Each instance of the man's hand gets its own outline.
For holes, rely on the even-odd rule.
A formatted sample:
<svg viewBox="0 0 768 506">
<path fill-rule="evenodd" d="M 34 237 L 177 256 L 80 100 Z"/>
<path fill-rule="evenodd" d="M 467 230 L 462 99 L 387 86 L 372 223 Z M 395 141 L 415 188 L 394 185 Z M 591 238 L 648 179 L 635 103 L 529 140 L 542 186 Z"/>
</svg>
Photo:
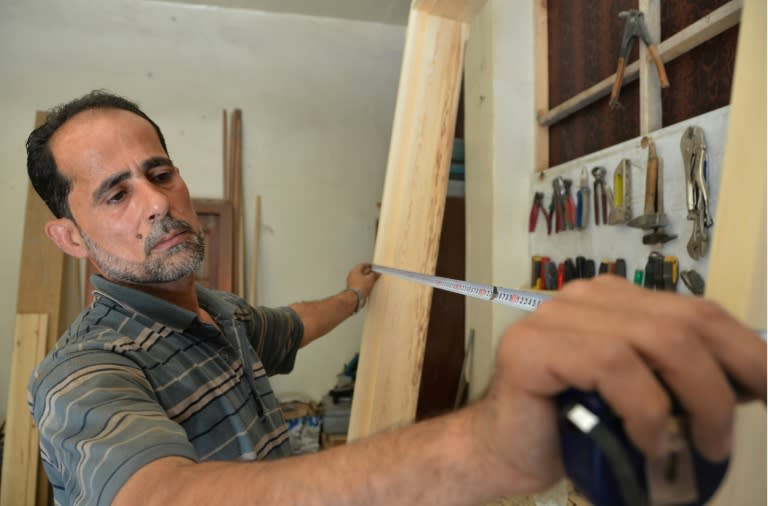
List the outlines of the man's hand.
<svg viewBox="0 0 768 506">
<path fill-rule="evenodd" d="M 359 309 L 363 308 L 375 283 L 379 278 L 381 274 L 371 271 L 371 263 L 359 263 L 351 269 L 347 277 L 347 288 L 359 291 L 362 298 Z"/>
<path fill-rule="evenodd" d="M 713 302 L 662 292 L 654 292 L 637 287 L 617 277 L 605 275 L 590 281 L 572 281 L 551 300 L 541 304 L 537 311 L 507 329 L 497 350 L 497 370 L 489 392 L 479 403 L 475 418 L 478 438 L 483 441 L 491 459 L 508 469 L 510 483 L 517 483 L 516 493 L 537 491 L 557 481 L 563 474 L 558 439 L 556 412 L 553 396 L 569 387 L 597 391 L 624 421 L 625 430 L 636 446 L 647 455 L 658 456 L 667 452 L 671 401 L 659 378 L 669 387 L 690 417 L 693 443 L 701 455 L 716 462 L 726 458 L 731 450 L 735 397 L 730 378 L 753 396 L 766 400 L 766 343 Z"/>
<path fill-rule="evenodd" d="M 371 271 L 371 263 L 360 263 L 351 269 L 347 277 L 347 289 L 343 290 L 338 293 L 320 300 L 294 303 L 289 306 L 294 309 L 302 321 L 304 328 L 304 335 L 300 346 L 306 345 L 329 332 L 355 312 L 363 308 L 372 289 L 374 284 L 380 275 Z"/>
</svg>

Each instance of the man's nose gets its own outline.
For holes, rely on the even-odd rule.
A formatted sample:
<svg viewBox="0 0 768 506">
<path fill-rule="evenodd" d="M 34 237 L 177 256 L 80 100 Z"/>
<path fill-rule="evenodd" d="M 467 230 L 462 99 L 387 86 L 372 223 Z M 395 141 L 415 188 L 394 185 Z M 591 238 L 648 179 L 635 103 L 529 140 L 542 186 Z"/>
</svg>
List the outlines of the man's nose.
<svg viewBox="0 0 768 506">
<path fill-rule="evenodd" d="M 164 218 L 168 214 L 169 206 L 169 199 L 165 192 L 146 180 L 142 185 L 142 191 L 144 198 L 144 213 L 149 221 L 153 221 Z"/>
</svg>

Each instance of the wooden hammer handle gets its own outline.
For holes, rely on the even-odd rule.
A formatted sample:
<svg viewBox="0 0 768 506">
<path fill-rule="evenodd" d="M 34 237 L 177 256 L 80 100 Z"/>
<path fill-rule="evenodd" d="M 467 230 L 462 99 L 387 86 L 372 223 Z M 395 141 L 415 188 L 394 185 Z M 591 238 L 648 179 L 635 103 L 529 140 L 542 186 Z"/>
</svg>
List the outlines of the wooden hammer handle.
<svg viewBox="0 0 768 506">
<path fill-rule="evenodd" d="M 622 84 L 625 67 L 625 60 L 623 57 L 619 57 L 617 66 L 616 75 L 611 92 L 609 104 L 610 108 L 615 108 L 618 104 L 618 97 Z"/>
<path fill-rule="evenodd" d="M 646 172 L 646 186 L 644 210 L 646 215 L 653 214 L 657 212 L 656 204 L 657 200 L 658 170 L 658 158 L 653 147 L 649 146 L 649 153 Z"/>
<path fill-rule="evenodd" d="M 662 88 L 666 88 L 670 85 L 665 69 L 663 62 L 657 52 L 655 45 L 648 45 L 647 49 L 655 64 L 659 78 L 660 82 Z"/>
</svg>

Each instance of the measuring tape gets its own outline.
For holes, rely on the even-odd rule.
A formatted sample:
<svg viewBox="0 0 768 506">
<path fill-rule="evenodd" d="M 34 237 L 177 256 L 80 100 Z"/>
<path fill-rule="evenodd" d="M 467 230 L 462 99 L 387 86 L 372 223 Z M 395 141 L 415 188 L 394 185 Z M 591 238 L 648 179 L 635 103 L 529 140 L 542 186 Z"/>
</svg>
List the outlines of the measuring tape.
<svg viewBox="0 0 768 506">
<path fill-rule="evenodd" d="M 394 268 L 377 265 L 372 265 L 372 271 L 412 281 L 439 289 L 524 310 L 529 311 L 534 311 L 540 303 L 550 299 L 550 295 L 535 292 L 505 288 L 492 285 L 479 284 L 437 276 L 431 276 Z"/>
<path fill-rule="evenodd" d="M 454 293 L 517 308 L 527 311 L 534 311 L 540 303 L 550 299 L 551 295 L 537 292 L 499 287 L 492 285 L 480 284 L 443 277 L 427 275 L 405 270 L 382 266 L 374 264 L 371 268 L 372 271 L 393 276 Z M 765 328 L 753 330 L 763 341 L 767 340 Z"/>
</svg>

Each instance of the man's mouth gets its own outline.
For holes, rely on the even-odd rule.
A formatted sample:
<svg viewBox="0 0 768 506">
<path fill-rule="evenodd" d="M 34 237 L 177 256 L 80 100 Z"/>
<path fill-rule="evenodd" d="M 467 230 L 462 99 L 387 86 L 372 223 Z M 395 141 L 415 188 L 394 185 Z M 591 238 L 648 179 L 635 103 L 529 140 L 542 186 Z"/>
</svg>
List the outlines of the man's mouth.
<svg viewBox="0 0 768 506">
<path fill-rule="evenodd" d="M 185 241 L 190 231 L 185 229 L 180 230 L 176 230 L 169 234 L 164 235 L 152 244 L 149 249 L 150 252 L 163 251 L 172 248 L 172 247 Z"/>
<path fill-rule="evenodd" d="M 154 228 L 150 233 L 145 242 L 145 251 L 148 256 L 153 252 L 167 250 L 185 241 L 188 233 L 193 233 L 192 227 L 184 221 L 170 217 L 166 217 L 162 222 L 156 224 Z"/>
</svg>

